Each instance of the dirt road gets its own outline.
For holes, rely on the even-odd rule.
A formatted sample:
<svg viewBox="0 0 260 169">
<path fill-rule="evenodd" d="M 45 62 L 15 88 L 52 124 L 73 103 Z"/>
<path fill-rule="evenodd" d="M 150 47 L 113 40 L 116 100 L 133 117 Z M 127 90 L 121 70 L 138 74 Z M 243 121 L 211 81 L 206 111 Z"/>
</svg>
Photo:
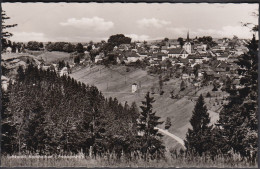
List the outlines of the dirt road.
<svg viewBox="0 0 260 169">
<path fill-rule="evenodd" d="M 184 147 L 182 148 L 185 148 L 184 141 L 182 139 L 175 135 L 171 133 L 166 130 L 156 127 L 154 128 L 159 130 L 158 131 L 166 135 L 167 135 L 175 140 L 180 144 Z"/>
</svg>

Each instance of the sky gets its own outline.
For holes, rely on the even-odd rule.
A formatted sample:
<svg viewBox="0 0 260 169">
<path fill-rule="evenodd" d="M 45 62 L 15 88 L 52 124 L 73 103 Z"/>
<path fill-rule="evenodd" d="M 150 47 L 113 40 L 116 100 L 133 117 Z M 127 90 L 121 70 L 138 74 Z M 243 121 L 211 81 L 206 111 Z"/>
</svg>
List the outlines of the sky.
<svg viewBox="0 0 260 169">
<path fill-rule="evenodd" d="M 8 30 L 13 33 L 12 41 L 27 42 L 32 40 L 44 42 L 52 41 L 83 42 L 107 40 L 111 35 L 120 34 L 130 37 L 134 40 L 153 40 L 165 38 L 174 39 L 181 37 L 186 38 L 188 30 L 191 38 L 203 36 L 211 36 L 214 38 L 222 38 L 224 37 L 231 38 L 235 35 L 241 38 L 252 38 L 252 33 L 248 27 L 242 27 L 241 22 L 258 24 L 258 18 L 251 14 L 258 11 L 258 4 L 208 4 L 204 3 L 196 4 L 186 4 L 156 3 L 149 4 L 143 3 L 2 3 L 2 8 L 10 18 L 6 24 L 11 24 L 15 23 L 19 25 Z"/>
</svg>

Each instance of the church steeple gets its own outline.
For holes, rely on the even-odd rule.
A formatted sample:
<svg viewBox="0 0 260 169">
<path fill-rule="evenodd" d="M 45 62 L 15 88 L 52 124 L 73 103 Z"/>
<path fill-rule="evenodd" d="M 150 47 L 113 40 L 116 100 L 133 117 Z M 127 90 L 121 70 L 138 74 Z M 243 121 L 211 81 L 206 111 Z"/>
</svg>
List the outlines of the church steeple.
<svg viewBox="0 0 260 169">
<path fill-rule="evenodd" d="M 190 41 L 189 36 L 189 31 L 188 29 L 187 36 L 187 42 L 189 42 Z"/>
</svg>

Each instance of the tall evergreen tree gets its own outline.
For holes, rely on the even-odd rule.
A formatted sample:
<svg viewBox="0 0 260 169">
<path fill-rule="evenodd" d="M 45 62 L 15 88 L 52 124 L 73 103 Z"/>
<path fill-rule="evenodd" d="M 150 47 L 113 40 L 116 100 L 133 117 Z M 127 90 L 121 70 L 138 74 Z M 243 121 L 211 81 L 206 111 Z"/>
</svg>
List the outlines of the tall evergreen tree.
<svg viewBox="0 0 260 169">
<path fill-rule="evenodd" d="M 247 45 L 249 51 L 240 58 L 238 62 L 239 67 L 238 70 L 238 74 L 243 77 L 240 80 L 240 88 L 233 87 L 227 92 L 230 94 L 229 98 L 229 102 L 220 113 L 219 125 L 221 126 L 222 130 L 222 134 L 228 143 L 229 147 L 229 150 L 233 149 L 235 151 L 240 153 L 243 157 L 247 157 L 253 161 L 256 160 L 257 153 L 258 127 L 258 112 L 257 114 L 258 107 L 257 103 L 258 91 L 258 53 L 258 43 L 253 35 L 252 41 Z"/>
<path fill-rule="evenodd" d="M 2 15 L 2 28 L 1 32 L 2 38 L 1 37 L 2 46 L 2 50 L 6 48 L 8 45 L 7 39 L 11 37 L 12 35 L 13 37 L 13 34 L 5 30 L 16 26 L 18 25 L 16 24 L 6 24 L 6 20 L 8 20 L 11 18 L 7 16 L 5 11 L 2 10 L 1 17 Z"/>
<path fill-rule="evenodd" d="M 209 114 L 202 95 L 200 95 L 193 111 L 192 118 L 191 116 L 190 123 L 193 129 L 188 129 L 188 131 L 186 135 L 185 145 L 188 151 L 199 154 L 200 156 L 205 152 L 207 152 L 210 148 L 210 133 L 212 126 L 208 125 L 210 124 L 210 119 Z"/>
<path fill-rule="evenodd" d="M 154 98 L 150 96 L 149 92 L 148 92 L 145 97 L 145 101 L 142 101 L 142 106 L 140 106 L 141 110 L 139 119 L 138 120 L 138 130 L 141 136 L 140 140 L 141 146 L 141 151 L 144 155 L 146 160 L 147 158 L 148 160 L 148 155 L 151 155 L 153 158 L 153 155 L 159 155 L 156 157 L 160 157 L 163 156 L 165 148 L 161 140 L 161 139 L 163 135 L 158 132 L 158 131 L 159 130 L 154 128 L 164 122 L 159 121 L 160 117 L 156 116 L 156 112 L 153 112 L 153 108 L 152 103 L 156 102 L 155 101 Z"/>
<path fill-rule="evenodd" d="M 9 105 L 9 101 L 10 85 L 7 90 L 7 91 L 2 90 L 1 95 L 2 93 L 1 100 L 1 132 L 2 136 L 1 141 L 1 152 L 3 153 L 12 154 L 14 150 L 13 144 L 14 142 L 14 135 L 16 130 L 14 124 L 12 120 L 13 116 L 12 112 L 10 110 Z"/>
</svg>

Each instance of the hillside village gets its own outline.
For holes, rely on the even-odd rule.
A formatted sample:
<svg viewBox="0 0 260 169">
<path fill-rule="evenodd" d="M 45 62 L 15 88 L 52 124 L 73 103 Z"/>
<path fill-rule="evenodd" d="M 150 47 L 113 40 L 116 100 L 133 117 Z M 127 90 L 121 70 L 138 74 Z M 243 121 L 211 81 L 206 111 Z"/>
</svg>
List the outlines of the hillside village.
<svg viewBox="0 0 260 169">
<path fill-rule="evenodd" d="M 182 80 L 191 82 L 195 86 L 200 86 L 204 83 L 206 78 L 209 83 L 213 83 L 223 88 L 228 76 L 232 84 L 238 87 L 239 77 L 236 72 L 237 67 L 236 62 L 241 54 L 247 52 L 247 48 L 244 46 L 247 44 L 247 40 L 242 40 L 235 37 L 231 39 L 226 38 L 213 40 L 211 37 L 207 37 L 190 39 L 188 31 L 186 40 L 180 38 L 177 40 L 170 40 L 167 38 L 161 41 L 145 42 L 136 42 L 114 46 L 112 51 L 99 50 L 103 47 L 104 42 L 86 44 L 82 45 L 84 53 L 78 56 L 77 52 L 67 53 L 65 54 L 66 66 L 63 57 L 55 56 L 57 58 L 52 59 L 47 57 L 45 53 L 54 53 L 49 51 L 47 47 L 48 44 L 38 46 L 42 47 L 35 51 L 26 49 L 25 45 L 16 45 L 16 48 L 7 47 L 5 53 L 2 58 L 2 65 L 11 69 L 18 68 L 17 64 L 24 67 L 26 66 L 26 55 L 40 68 L 57 72 L 61 75 L 67 75 L 79 66 L 107 65 L 107 59 L 114 65 L 122 65 L 126 66 L 146 69 L 149 74 L 159 74 L 163 73 L 163 79 L 166 80 L 173 76 L 182 78 Z M 2 77 L 2 83 L 6 85 L 7 77 Z M 75 57 L 79 57 L 79 61 L 76 63 Z M 63 55 L 63 52 L 60 53 L 56 52 L 56 55 Z M 60 64 L 63 60 L 64 64 Z"/>
</svg>

